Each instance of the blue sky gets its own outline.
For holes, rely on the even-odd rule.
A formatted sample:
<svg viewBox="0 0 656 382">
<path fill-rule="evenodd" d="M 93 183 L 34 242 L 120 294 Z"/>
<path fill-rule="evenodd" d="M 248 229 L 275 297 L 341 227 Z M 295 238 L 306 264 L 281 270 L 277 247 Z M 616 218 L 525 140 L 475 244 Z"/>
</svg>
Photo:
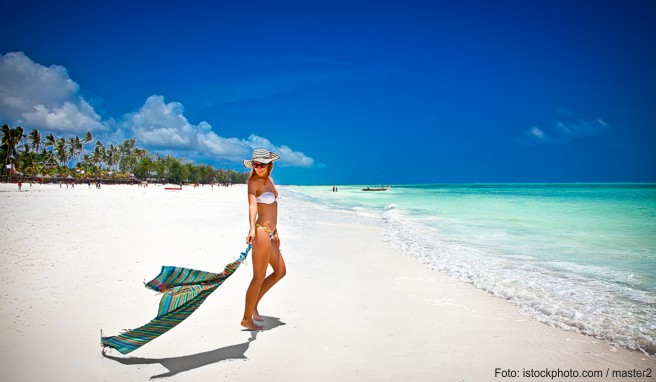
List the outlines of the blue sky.
<svg viewBox="0 0 656 382">
<path fill-rule="evenodd" d="M 106 143 L 132 138 L 151 151 L 174 154 L 217 166 L 241 170 L 240 158 L 248 157 L 253 147 L 263 146 L 282 154 L 273 178 L 284 184 L 346 184 L 472 182 L 563 182 L 656 181 L 656 2 L 643 0 L 621 2 L 554 1 L 532 2 L 521 1 L 233 2 L 78 2 L 35 2 L 27 0 L 3 5 L 3 36 L 0 40 L 0 119 L 5 123 L 67 135 L 89 130 Z"/>
</svg>

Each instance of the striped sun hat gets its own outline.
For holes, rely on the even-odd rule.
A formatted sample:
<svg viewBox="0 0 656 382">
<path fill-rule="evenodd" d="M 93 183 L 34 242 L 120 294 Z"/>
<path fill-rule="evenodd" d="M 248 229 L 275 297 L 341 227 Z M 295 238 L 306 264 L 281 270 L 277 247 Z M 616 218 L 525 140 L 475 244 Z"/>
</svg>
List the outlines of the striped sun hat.
<svg viewBox="0 0 656 382">
<path fill-rule="evenodd" d="M 246 168 L 251 168 L 253 161 L 261 163 L 269 163 L 280 159 L 279 155 L 278 155 L 263 148 L 258 148 L 253 151 L 252 160 L 243 160 L 243 163 Z"/>
</svg>

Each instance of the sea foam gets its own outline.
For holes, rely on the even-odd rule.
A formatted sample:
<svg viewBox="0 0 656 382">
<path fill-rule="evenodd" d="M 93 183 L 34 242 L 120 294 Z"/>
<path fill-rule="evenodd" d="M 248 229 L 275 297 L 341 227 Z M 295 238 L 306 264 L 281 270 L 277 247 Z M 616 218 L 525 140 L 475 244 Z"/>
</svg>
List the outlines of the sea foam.
<svg viewBox="0 0 656 382">
<path fill-rule="evenodd" d="M 410 217 L 398 209 L 390 209 L 381 214 L 386 227 L 385 240 L 408 256 L 412 256 L 433 269 L 441 271 L 456 279 L 467 282 L 496 296 L 507 300 L 518 306 L 521 312 L 549 325 L 606 340 L 623 347 L 642 351 L 652 356 L 655 354 L 654 321 L 656 314 L 656 298 L 651 294 L 612 282 L 613 279 L 630 280 L 633 275 L 590 265 L 582 266 L 572 263 L 544 262 L 529 254 L 506 256 L 493 246 L 474 246 L 464 243 Z M 585 275 L 607 273 L 609 280 L 591 279 Z"/>
</svg>

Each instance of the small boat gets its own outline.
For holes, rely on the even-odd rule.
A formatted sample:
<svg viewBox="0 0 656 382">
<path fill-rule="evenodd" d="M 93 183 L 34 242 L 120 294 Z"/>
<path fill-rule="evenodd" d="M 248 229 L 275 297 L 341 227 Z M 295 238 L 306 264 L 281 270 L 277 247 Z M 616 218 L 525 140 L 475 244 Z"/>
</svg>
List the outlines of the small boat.
<svg viewBox="0 0 656 382">
<path fill-rule="evenodd" d="M 178 185 L 180 186 L 172 187 L 164 187 L 165 190 L 182 190 L 182 185 Z"/>
<path fill-rule="evenodd" d="M 374 188 L 368 187 L 364 188 L 363 187 L 362 191 L 386 191 L 387 189 L 388 188 L 382 187 L 376 187 Z"/>
</svg>

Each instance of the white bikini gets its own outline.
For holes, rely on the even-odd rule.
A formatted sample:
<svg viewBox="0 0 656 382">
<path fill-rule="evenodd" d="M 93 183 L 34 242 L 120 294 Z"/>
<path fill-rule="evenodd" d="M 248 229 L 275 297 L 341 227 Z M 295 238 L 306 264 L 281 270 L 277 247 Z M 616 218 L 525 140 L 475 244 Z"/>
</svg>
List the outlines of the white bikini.
<svg viewBox="0 0 656 382">
<path fill-rule="evenodd" d="M 257 203 L 268 204 L 272 204 L 277 201 L 277 199 L 275 195 L 271 192 L 265 192 L 260 195 L 260 196 L 256 198 Z M 274 231 L 273 231 L 268 227 L 258 224 L 256 224 L 256 227 L 259 227 L 264 229 L 269 235 L 270 240 L 274 240 Z"/>
<path fill-rule="evenodd" d="M 275 195 L 271 192 L 265 192 L 260 195 L 260 196 L 256 198 L 257 203 L 270 204 L 272 204 L 277 201 L 277 199 Z"/>
</svg>

